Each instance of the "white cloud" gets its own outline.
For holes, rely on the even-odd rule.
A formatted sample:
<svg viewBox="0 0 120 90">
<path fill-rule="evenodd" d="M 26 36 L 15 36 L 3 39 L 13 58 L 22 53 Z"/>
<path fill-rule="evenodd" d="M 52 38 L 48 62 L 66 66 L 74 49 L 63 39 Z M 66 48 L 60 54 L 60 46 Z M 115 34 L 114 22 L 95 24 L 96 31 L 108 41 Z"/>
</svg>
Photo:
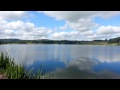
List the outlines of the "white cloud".
<svg viewBox="0 0 120 90">
<path fill-rule="evenodd" d="M 64 30 L 67 29 L 67 24 L 66 24 L 63 26 L 59 27 L 60 30 Z"/>
<path fill-rule="evenodd" d="M 89 40 L 100 39 L 104 39 L 102 40 L 106 39 L 110 39 L 112 37 L 119 37 L 120 35 L 120 27 L 118 26 L 103 26 L 99 27 L 96 31 L 90 30 L 80 31 L 79 29 L 78 31 L 76 30 L 68 32 L 63 31 L 65 32 L 56 32 L 52 34 L 51 35 L 51 39 L 64 40 Z"/>
<path fill-rule="evenodd" d="M 98 28 L 96 32 L 98 34 L 111 34 L 120 33 L 120 26 L 102 26 Z"/>
<path fill-rule="evenodd" d="M 81 34 L 86 35 L 88 35 L 86 36 L 93 35 L 94 34 L 92 30 L 88 31 L 86 31 Z"/>
<path fill-rule="evenodd" d="M 40 39 L 47 38 L 49 34 L 50 34 L 52 30 L 48 28 L 44 27 L 36 27 L 33 23 L 27 22 L 26 23 L 21 21 L 16 21 L 8 22 L 4 20 L 1 20 L 0 23 L 2 26 L 0 27 L 1 31 L 0 29 L 0 35 L 1 37 L 0 38 L 11 38 L 26 39 Z"/>
<path fill-rule="evenodd" d="M 5 28 L 10 29 L 17 30 L 21 29 L 19 30 L 29 31 L 33 30 L 35 26 L 34 25 L 33 23 L 28 23 L 30 22 L 25 23 L 21 21 L 11 21 L 13 22 L 8 22 L 8 23 L 3 25 L 4 30 Z"/>
<path fill-rule="evenodd" d="M 43 38 L 63 40 L 87 40 L 100 39 L 109 38 L 113 36 L 119 36 L 120 34 L 120 26 L 101 26 L 98 24 L 94 22 L 94 17 L 99 17 L 103 18 L 108 19 L 112 17 L 120 14 L 120 11 L 39 11 L 51 17 L 53 17 L 58 20 L 64 20 L 67 22 L 63 25 L 65 26 L 56 26 L 54 30 L 49 29 L 51 28 L 41 27 L 36 27 L 34 23 L 20 21 L 19 19 L 25 18 L 29 16 L 32 17 L 34 16 L 33 13 L 30 13 L 26 11 L 0 11 L 0 38 L 11 38 L 28 39 L 38 39 Z M 69 32 L 65 31 L 65 30 L 69 30 L 67 29 L 74 30 Z M 10 22 L 9 22 L 6 20 L 15 20 Z M 95 30 L 96 28 L 96 31 L 92 31 Z M 62 31 L 63 29 L 64 31 L 64 32 Z M 52 34 L 50 33 L 53 32 Z M 59 29 L 59 33 L 58 31 Z"/>
<path fill-rule="evenodd" d="M 68 26 L 72 29 L 77 31 L 84 32 L 91 30 L 99 26 L 99 25 L 91 21 L 93 20 L 90 19 L 81 19 L 77 22 L 67 22 Z"/>
<path fill-rule="evenodd" d="M 42 12 L 47 15 L 53 17 L 54 17 L 58 20 L 64 20 L 72 22 L 75 21 L 79 21 L 79 19 L 86 18 L 90 18 L 98 16 L 101 17 L 105 18 L 109 18 L 113 16 L 119 15 L 120 13 L 120 11 L 39 11 Z"/>
<path fill-rule="evenodd" d="M 115 26 L 101 26 L 98 24 L 94 22 L 94 17 L 100 17 L 106 19 L 108 19 L 114 16 L 120 15 L 120 11 L 40 11 L 43 13 L 51 17 L 57 18 L 55 19 L 58 20 L 65 20 L 66 22 L 66 24 L 64 24 L 76 32 L 77 34 L 74 39 L 79 39 L 79 40 L 81 39 L 79 38 L 88 40 L 105 38 L 112 37 L 114 34 L 119 35 L 116 33 L 119 33 L 119 27 Z M 70 34 L 71 33 L 67 33 L 59 32 L 61 33 L 56 33 L 51 36 L 57 39 L 65 39 L 72 37 Z M 62 29 L 67 28 L 64 26 L 62 27 L 60 28 Z M 96 29 L 97 29 L 97 31 L 92 31 Z"/>
<path fill-rule="evenodd" d="M 88 38 L 79 32 L 75 31 L 70 31 L 72 32 L 56 32 L 50 35 L 52 36 L 49 38 L 56 40 L 84 40 Z"/>
<path fill-rule="evenodd" d="M 72 38 L 73 36 L 73 39 L 75 35 L 76 37 L 77 33 L 78 32 L 58 32 L 60 33 L 57 32 L 51 35 L 51 39 L 55 39 L 64 40 L 68 40 Z"/>
<path fill-rule="evenodd" d="M 67 25 L 72 29 L 75 30 L 83 32 L 86 31 L 93 30 L 93 29 L 98 27 L 100 25 L 96 23 L 95 23 L 92 18 L 99 16 L 99 17 L 108 18 L 115 16 L 120 14 L 120 12 L 118 11 L 43 11 L 43 13 L 49 16 L 54 17 L 58 20 L 65 20 Z"/>
<path fill-rule="evenodd" d="M 27 16 L 27 11 L 0 11 L 0 20 L 15 20 L 20 19 Z"/>
<path fill-rule="evenodd" d="M 113 37 L 119 37 L 120 35 L 120 26 L 113 26 L 107 25 L 109 26 L 100 26 L 94 33 L 93 31 L 93 36 L 91 32 L 91 35 L 88 35 L 88 38 L 95 39 L 107 39 L 105 38 L 109 39 Z"/>
</svg>

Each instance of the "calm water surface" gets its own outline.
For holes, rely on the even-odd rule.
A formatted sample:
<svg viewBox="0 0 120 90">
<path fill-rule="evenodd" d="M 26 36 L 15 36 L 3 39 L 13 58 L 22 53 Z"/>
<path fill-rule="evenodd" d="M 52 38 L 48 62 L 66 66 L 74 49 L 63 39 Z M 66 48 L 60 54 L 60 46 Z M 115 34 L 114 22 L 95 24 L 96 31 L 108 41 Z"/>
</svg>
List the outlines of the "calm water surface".
<svg viewBox="0 0 120 90">
<path fill-rule="evenodd" d="M 103 78 L 101 79 L 108 78 L 120 78 L 120 46 L 106 46 L 88 45 L 66 45 L 48 44 L 8 44 L 5 45 L 0 45 L 0 52 L 3 51 L 4 51 L 8 52 L 11 57 L 14 58 L 16 63 L 22 63 L 26 68 L 27 69 L 34 67 L 34 71 L 35 71 L 40 68 L 40 64 L 45 65 L 44 70 L 46 72 L 54 72 L 56 75 L 55 79 L 56 78 L 64 79 L 68 78 L 73 79 L 82 79 L 80 78 L 87 79 L 96 79 Z"/>
</svg>

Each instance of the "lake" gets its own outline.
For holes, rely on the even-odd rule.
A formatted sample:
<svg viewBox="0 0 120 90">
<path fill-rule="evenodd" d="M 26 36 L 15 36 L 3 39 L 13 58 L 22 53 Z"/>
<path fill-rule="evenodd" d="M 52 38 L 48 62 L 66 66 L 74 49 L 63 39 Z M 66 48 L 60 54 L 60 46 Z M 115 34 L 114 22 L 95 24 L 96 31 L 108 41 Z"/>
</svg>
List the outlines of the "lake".
<svg viewBox="0 0 120 90">
<path fill-rule="evenodd" d="M 34 67 L 33 71 L 34 70 L 35 71 L 39 69 L 41 65 L 44 65 L 44 72 L 50 73 L 51 72 L 55 73 L 56 75 L 55 79 L 115 79 L 119 78 L 120 80 L 120 46 L 113 46 L 87 45 L 72 45 L 46 44 L 6 44 L 4 45 L 0 45 L 0 52 L 5 51 L 13 58 L 14 58 L 16 63 L 22 63 L 25 67 L 27 69 Z"/>
</svg>

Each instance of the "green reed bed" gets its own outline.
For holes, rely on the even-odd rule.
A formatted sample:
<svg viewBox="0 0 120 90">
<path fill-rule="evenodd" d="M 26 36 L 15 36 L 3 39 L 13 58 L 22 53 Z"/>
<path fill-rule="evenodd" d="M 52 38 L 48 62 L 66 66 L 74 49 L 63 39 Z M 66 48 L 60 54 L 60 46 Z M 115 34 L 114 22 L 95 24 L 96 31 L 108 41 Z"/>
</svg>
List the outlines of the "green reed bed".
<svg viewBox="0 0 120 90">
<path fill-rule="evenodd" d="M 42 70 L 38 70 L 37 72 L 32 75 L 30 75 L 32 71 L 34 68 L 33 68 L 30 70 L 29 71 L 25 70 L 24 66 L 16 64 L 15 65 L 14 59 L 11 59 L 9 55 L 6 53 L 2 53 L 4 52 L 0 53 L 0 75 L 3 75 L 3 78 L 6 79 L 50 79 L 55 75 L 51 74 L 47 74 L 47 73 L 44 75 L 42 75 Z"/>
</svg>

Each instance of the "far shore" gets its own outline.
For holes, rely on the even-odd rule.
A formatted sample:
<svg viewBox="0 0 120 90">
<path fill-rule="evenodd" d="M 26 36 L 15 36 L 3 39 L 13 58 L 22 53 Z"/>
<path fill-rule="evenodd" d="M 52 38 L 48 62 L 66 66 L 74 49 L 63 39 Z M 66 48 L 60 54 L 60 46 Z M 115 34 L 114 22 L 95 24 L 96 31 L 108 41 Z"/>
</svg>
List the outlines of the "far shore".
<svg viewBox="0 0 120 90">
<path fill-rule="evenodd" d="M 58 45 L 95 45 L 108 46 L 120 46 L 120 44 L 112 43 L 114 44 L 57 44 Z M 38 44 L 47 45 L 44 43 L 7 43 L 5 44 L 0 44 L 1 45 L 14 44 L 36 44 L 34 45 Z M 52 43 L 54 44 L 49 44 L 52 45 L 53 45 L 57 43 Z"/>
</svg>

